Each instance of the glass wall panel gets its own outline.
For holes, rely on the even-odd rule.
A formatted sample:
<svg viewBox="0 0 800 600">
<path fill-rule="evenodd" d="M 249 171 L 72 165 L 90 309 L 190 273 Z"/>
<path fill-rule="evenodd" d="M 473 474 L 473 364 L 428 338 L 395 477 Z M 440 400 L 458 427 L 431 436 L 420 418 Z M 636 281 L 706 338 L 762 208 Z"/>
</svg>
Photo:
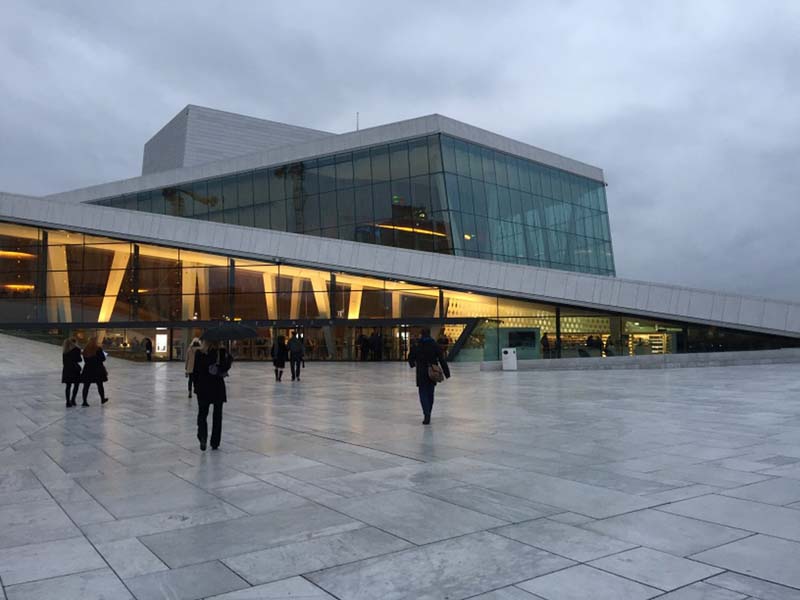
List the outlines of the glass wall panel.
<svg viewBox="0 0 800 600">
<path fill-rule="evenodd" d="M 434 135 L 330 156 L 320 157 L 271 168 L 97 201 L 102 204 L 201 219 L 373 243 L 491 259 L 607 275 L 615 274 L 604 184 L 446 135 Z"/>
</svg>

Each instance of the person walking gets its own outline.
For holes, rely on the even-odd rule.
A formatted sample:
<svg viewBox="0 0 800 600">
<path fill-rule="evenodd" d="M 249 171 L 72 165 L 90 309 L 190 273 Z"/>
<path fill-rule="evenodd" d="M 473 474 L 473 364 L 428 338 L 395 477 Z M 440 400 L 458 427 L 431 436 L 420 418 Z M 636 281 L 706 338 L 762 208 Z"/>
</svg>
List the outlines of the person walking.
<svg viewBox="0 0 800 600">
<path fill-rule="evenodd" d="M 285 342 L 284 336 L 278 336 L 271 350 L 271 355 L 273 362 L 276 381 L 280 382 L 282 379 L 282 375 L 285 368 L 286 362 L 289 358 L 289 349 Z M 294 378 L 294 371 L 293 373 L 293 380 Z"/>
<path fill-rule="evenodd" d="M 195 355 L 193 371 L 194 375 L 195 391 L 198 401 L 197 434 L 201 450 L 205 452 L 208 438 L 207 420 L 209 409 L 213 404 L 212 431 L 210 441 L 212 450 L 218 449 L 221 442 L 222 418 L 222 412 L 223 404 L 227 401 L 225 381 L 232 364 L 233 360 L 229 353 L 216 342 L 205 340 Z"/>
<path fill-rule="evenodd" d="M 66 385 L 65 389 L 66 407 L 76 406 L 76 398 L 80 387 L 81 379 L 81 368 L 82 356 L 81 351 L 74 338 L 68 338 L 64 340 L 62 348 L 62 382 Z"/>
<path fill-rule="evenodd" d="M 149 362 L 153 361 L 152 360 L 152 353 L 153 347 L 152 342 L 149 337 L 145 339 L 144 345 L 146 356 L 146 360 Z"/>
<path fill-rule="evenodd" d="M 301 363 L 303 362 L 304 354 L 304 347 L 303 340 L 298 337 L 297 331 L 293 331 L 288 346 L 289 352 L 290 368 L 292 377 L 292 381 L 300 380 Z"/>
<path fill-rule="evenodd" d="M 426 425 L 430 423 L 434 399 L 435 386 L 445 378 L 450 378 L 450 370 L 443 353 L 440 347 L 432 337 L 428 328 L 422 328 L 421 336 L 417 344 L 413 346 L 409 354 L 408 360 L 410 367 L 416 369 L 416 383 L 424 418 L 422 423 Z"/>
<path fill-rule="evenodd" d="M 195 337 L 187 350 L 185 365 L 185 372 L 188 382 L 188 398 L 192 398 L 193 386 L 195 380 L 194 375 L 194 363 L 196 354 L 201 344 L 199 339 Z"/>
<path fill-rule="evenodd" d="M 90 406 L 87 401 L 90 385 L 94 382 L 97 386 L 98 392 L 101 399 L 101 404 L 107 403 L 109 398 L 105 396 L 104 383 L 108 381 L 108 375 L 107 370 L 104 364 L 106 357 L 105 352 L 98 346 L 96 337 L 91 337 L 83 351 L 84 367 L 81 378 L 83 383 L 82 397 L 83 401 L 82 406 L 86 407 Z"/>
</svg>

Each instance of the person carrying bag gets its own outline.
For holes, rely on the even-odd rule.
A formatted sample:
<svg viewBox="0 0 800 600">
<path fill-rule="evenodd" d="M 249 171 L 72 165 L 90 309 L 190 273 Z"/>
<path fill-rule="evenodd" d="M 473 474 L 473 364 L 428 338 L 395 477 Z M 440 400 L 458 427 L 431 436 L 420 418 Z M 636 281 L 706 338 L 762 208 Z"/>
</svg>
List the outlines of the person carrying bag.
<svg viewBox="0 0 800 600">
<path fill-rule="evenodd" d="M 418 343 L 412 347 L 408 357 L 409 366 L 416 369 L 416 384 L 418 388 L 419 397 L 424 417 L 423 424 L 430 424 L 432 410 L 434 402 L 435 386 L 450 377 L 450 371 L 442 350 L 432 337 L 428 328 L 423 328 Z"/>
</svg>

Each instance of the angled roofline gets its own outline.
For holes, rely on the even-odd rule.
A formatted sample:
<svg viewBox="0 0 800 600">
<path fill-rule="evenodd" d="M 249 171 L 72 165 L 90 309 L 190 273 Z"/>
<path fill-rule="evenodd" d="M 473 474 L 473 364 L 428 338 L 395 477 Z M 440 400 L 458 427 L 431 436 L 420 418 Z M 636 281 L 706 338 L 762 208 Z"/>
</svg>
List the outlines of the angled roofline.
<svg viewBox="0 0 800 600">
<path fill-rule="evenodd" d="M 473 126 L 438 114 L 425 116 L 340 134 L 335 134 L 316 140 L 299 144 L 294 144 L 195 166 L 164 171 L 45 196 L 50 199 L 73 203 L 84 202 L 159 188 L 173 186 L 197 180 L 228 175 L 240 172 L 323 156 L 391 142 L 440 133 L 446 134 L 512 154 L 604 183 L 604 177 L 602 169 Z"/>
<path fill-rule="evenodd" d="M 662 320 L 716 326 L 739 330 L 800 338 L 800 303 L 790 302 L 676 286 L 569 272 L 338 240 L 97 206 L 72 205 L 61 202 L 0 193 L 0 221 L 57 229 L 66 229 L 131 241 L 232 256 L 411 282 L 492 295 Z"/>
</svg>

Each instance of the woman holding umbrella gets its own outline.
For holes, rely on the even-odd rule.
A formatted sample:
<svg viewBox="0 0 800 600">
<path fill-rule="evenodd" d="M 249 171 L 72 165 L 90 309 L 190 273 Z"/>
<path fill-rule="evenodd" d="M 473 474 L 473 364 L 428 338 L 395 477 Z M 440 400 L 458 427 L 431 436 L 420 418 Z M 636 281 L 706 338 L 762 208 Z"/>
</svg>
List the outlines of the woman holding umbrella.
<svg viewBox="0 0 800 600">
<path fill-rule="evenodd" d="M 195 354 L 193 370 L 195 390 L 198 401 L 197 434 L 201 450 L 205 452 L 208 436 L 207 420 L 209 409 L 213 404 L 212 431 L 210 441 L 212 450 L 218 449 L 221 441 L 222 417 L 222 405 L 227 401 L 225 381 L 233 361 L 232 355 L 218 342 L 225 340 L 242 339 L 257 336 L 255 330 L 236 324 L 228 324 L 207 330 L 201 337 L 202 345 Z"/>
</svg>

